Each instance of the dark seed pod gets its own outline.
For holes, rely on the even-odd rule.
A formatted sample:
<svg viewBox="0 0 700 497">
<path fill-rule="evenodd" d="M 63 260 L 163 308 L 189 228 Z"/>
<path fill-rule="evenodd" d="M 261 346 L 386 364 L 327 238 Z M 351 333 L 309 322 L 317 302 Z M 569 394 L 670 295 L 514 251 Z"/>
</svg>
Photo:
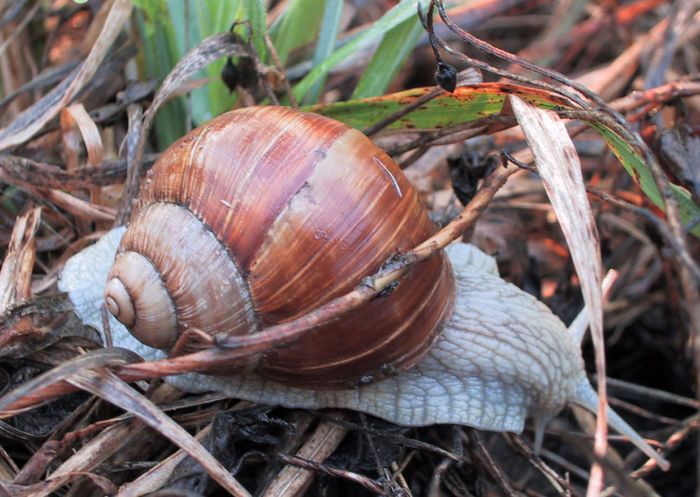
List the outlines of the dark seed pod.
<svg viewBox="0 0 700 497">
<path fill-rule="evenodd" d="M 234 91 L 240 80 L 240 71 L 233 62 L 230 56 L 222 68 L 221 73 L 221 78 L 224 83 L 228 88 L 230 92 Z"/>
<path fill-rule="evenodd" d="M 456 69 L 452 66 L 443 62 L 438 62 L 435 77 L 437 84 L 447 91 L 451 93 L 455 90 L 457 83 L 457 73 Z"/>
</svg>

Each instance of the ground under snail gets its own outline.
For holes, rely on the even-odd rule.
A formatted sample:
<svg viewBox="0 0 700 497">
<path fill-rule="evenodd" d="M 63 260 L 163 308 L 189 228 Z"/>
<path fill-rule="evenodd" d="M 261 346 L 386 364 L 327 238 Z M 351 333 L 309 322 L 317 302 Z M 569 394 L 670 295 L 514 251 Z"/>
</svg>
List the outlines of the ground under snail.
<svg viewBox="0 0 700 497">
<path fill-rule="evenodd" d="M 113 320 L 114 345 L 128 347 L 149 359 L 164 357 L 182 332 L 195 328 L 206 333 L 250 333 L 268 325 L 297 317 L 352 288 L 364 276 L 376 270 L 389 256 L 418 244 L 433 230 L 414 190 L 391 159 L 360 133 L 327 118 L 279 107 L 257 107 L 230 112 L 194 131 L 166 150 L 147 177 L 128 230 L 118 229 L 67 262 L 59 286 L 69 293 L 82 320 L 101 330 L 99 310 L 103 296 L 108 309 L 131 329 L 138 342 Z M 277 349 L 234 366 L 224 375 L 189 374 L 170 379 L 178 386 L 190 391 L 218 390 L 238 398 L 293 407 L 344 407 L 367 412 L 404 425 L 455 423 L 496 431 L 521 431 L 528 416 L 534 420 L 540 438 L 545 423 L 571 402 L 596 411 L 597 397 L 586 377 L 579 348 L 561 321 L 536 299 L 498 277 L 494 262 L 470 246 L 455 243 L 444 253 L 417 265 L 388 297 L 378 298 L 352 313 L 351 318 L 318 329 L 290 347 Z M 611 409 L 608 422 L 666 469 L 669 464 Z"/>
</svg>

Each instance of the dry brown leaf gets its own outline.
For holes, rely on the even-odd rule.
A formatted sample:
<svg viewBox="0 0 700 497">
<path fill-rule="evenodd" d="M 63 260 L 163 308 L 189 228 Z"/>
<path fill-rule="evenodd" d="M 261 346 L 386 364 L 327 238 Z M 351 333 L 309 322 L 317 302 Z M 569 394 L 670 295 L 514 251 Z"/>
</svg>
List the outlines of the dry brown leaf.
<svg viewBox="0 0 700 497">
<path fill-rule="evenodd" d="M 555 113 L 538 108 L 511 94 L 510 103 L 531 149 L 546 191 L 565 237 L 579 280 L 586 308 L 589 314 L 591 332 L 595 348 L 599 398 L 595 445 L 596 453 L 602 457 L 607 447 L 607 398 L 605 388 L 605 366 L 603 324 L 602 267 L 599 238 L 595 222 L 587 196 L 579 159 L 572 141 L 563 122 Z M 602 485 L 602 469 L 597 465 L 593 466 L 588 495 L 596 495 Z"/>
<path fill-rule="evenodd" d="M 15 223 L 4 261 L 0 270 L 0 314 L 15 304 L 28 300 L 31 296 L 31 276 L 34 264 L 36 253 L 34 241 L 34 236 L 40 220 L 41 207 L 37 207 L 18 217 Z"/>
<path fill-rule="evenodd" d="M 105 22 L 104 27 L 83 64 L 40 100 L 17 116 L 15 120 L 0 131 L 0 150 L 24 143 L 37 133 L 43 126 L 57 115 L 78 93 L 91 79 L 109 51 L 125 23 L 129 19 L 133 7 L 131 0 L 115 0 Z"/>
<path fill-rule="evenodd" d="M 81 150 L 73 146 L 74 143 L 79 141 L 78 136 L 81 137 L 87 151 L 87 164 L 94 167 L 100 164 L 103 159 L 103 147 L 101 135 L 97 126 L 85 109 L 81 103 L 75 103 L 62 110 L 60 121 L 63 134 L 64 148 L 68 156 L 70 151 L 69 159 L 65 168 L 72 173 L 80 164 L 77 156 Z"/>
<path fill-rule="evenodd" d="M 154 404 L 112 373 L 104 369 L 96 371 L 83 371 L 68 378 L 69 382 L 131 413 L 170 440 L 187 453 L 205 469 L 209 475 L 231 494 L 238 497 L 251 497 L 247 491 L 196 439 Z"/>
</svg>

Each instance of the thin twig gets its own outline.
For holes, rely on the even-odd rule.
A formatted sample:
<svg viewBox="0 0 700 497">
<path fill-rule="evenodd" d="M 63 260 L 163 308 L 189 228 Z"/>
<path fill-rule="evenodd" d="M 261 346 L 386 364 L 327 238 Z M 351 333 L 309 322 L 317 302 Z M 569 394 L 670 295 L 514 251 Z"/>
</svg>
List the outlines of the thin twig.
<svg viewBox="0 0 700 497">
<path fill-rule="evenodd" d="M 345 479 L 356 483 L 378 495 L 385 495 L 383 487 L 374 480 L 360 474 L 345 470 L 332 468 L 321 463 L 316 462 L 296 456 L 281 454 L 276 457 L 286 464 L 295 466 L 325 474 L 331 476 Z"/>
</svg>

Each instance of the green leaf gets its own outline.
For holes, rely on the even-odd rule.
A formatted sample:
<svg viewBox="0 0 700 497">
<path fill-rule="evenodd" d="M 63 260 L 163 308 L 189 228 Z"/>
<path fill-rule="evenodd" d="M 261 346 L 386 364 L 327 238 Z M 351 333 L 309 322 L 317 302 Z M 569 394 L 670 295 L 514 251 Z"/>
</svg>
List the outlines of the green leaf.
<svg viewBox="0 0 700 497">
<path fill-rule="evenodd" d="M 535 105 L 547 109 L 572 107 L 555 95 L 543 90 L 513 84 L 493 83 L 483 83 L 479 85 L 458 88 L 452 95 L 446 92 L 424 104 L 390 125 L 388 129 L 438 129 L 454 126 L 501 113 L 507 95 L 514 94 Z M 361 130 L 388 117 L 427 92 L 431 88 L 418 88 L 385 96 L 321 105 L 309 106 L 304 109 L 328 116 Z M 636 150 L 613 130 L 597 122 L 589 122 L 590 127 L 598 131 L 626 170 L 650 200 L 663 210 L 663 200 L 647 165 Z M 671 185 L 677 201 L 683 222 L 687 223 L 700 216 L 700 209 L 693 201 L 688 191 L 681 186 Z M 691 232 L 700 238 L 700 226 L 696 226 Z"/>
<path fill-rule="evenodd" d="M 638 183 L 645 194 L 658 208 L 663 209 L 664 205 L 663 199 L 649 168 L 643 159 L 632 146 L 612 130 L 597 123 L 588 123 L 598 131 L 631 177 Z M 672 184 L 671 186 L 677 201 L 682 221 L 685 225 L 700 215 L 700 210 L 693 201 L 689 192 L 684 188 L 678 185 Z M 700 226 L 696 226 L 691 232 L 700 238 Z"/>
<path fill-rule="evenodd" d="M 527 101 L 544 108 L 552 108 L 563 103 L 545 91 L 520 86 L 496 83 L 486 83 L 478 86 L 458 88 L 454 94 L 446 93 L 422 105 L 418 108 L 390 125 L 388 129 L 435 129 L 449 127 L 499 113 L 506 97 L 510 92 L 516 94 Z M 417 88 L 384 96 L 306 107 L 307 110 L 331 117 L 358 129 L 363 129 L 384 119 L 431 90 L 431 88 Z"/>
<path fill-rule="evenodd" d="M 383 94 L 413 50 L 423 31 L 422 25 L 418 19 L 409 18 L 395 27 L 385 34 L 378 48 L 353 93 L 355 99 L 375 96 Z"/>
<path fill-rule="evenodd" d="M 310 44 L 316 39 L 324 10 L 323 7 L 324 2 L 317 0 L 291 0 L 288 4 L 283 14 L 279 30 L 274 36 L 273 41 L 279 57 L 282 64 L 285 66 L 289 53 L 296 49 Z"/>
<path fill-rule="evenodd" d="M 325 8 L 321 27 L 312 62 L 314 67 L 318 65 L 332 53 L 338 33 L 343 6 L 343 0 L 325 0 Z M 313 103 L 317 102 L 325 83 L 325 74 L 314 83 L 305 99 L 307 103 Z"/>
<path fill-rule="evenodd" d="M 294 89 L 294 93 L 297 99 L 301 101 L 313 84 L 328 73 L 331 69 L 357 51 L 380 40 L 387 32 L 399 24 L 416 15 L 417 2 L 420 1 L 422 6 L 427 5 L 427 0 L 402 0 L 367 29 L 358 35 L 354 39 L 335 51 L 330 56 L 317 66 L 298 83 Z"/>
</svg>

